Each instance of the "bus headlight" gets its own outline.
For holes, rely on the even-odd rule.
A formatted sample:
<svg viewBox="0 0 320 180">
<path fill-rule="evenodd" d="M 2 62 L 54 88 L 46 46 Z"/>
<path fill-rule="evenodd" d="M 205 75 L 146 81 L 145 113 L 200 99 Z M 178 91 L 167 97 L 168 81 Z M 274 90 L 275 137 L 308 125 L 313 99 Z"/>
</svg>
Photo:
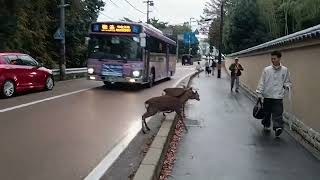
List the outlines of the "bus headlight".
<svg viewBox="0 0 320 180">
<path fill-rule="evenodd" d="M 134 72 L 132 73 L 134 77 L 139 77 L 140 75 L 140 71 L 134 70 L 136 71 L 132 71 Z"/>
<path fill-rule="evenodd" d="M 89 73 L 87 74 L 93 74 L 94 72 L 94 68 L 88 68 L 87 72 Z"/>
</svg>

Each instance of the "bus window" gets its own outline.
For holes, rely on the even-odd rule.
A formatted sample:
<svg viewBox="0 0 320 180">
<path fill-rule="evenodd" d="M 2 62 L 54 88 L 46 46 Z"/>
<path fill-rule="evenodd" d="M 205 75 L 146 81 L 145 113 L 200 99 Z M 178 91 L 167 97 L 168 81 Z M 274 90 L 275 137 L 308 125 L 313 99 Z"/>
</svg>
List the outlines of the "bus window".
<svg viewBox="0 0 320 180">
<path fill-rule="evenodd" d="M 167 43 L 164 42 L 156 38 L 152 37 L 148 37 L 147 40 L 147 46 L 150 51 L 150 52 L 157 53 L 166 53 L 167 51 Z"/>
<path fill-rule="evenodd" d="M 94 35 L 90 38 L 89 45 L 89 58 L 98 59 L 124 60 L 133 60 L 138 61 L 142 60 L 142 56 L 141 49 L 138 37 L 126 36 L 122 36 L 102 35 Z"/>
<path fill-rule="evenodd" d="M 170 45 L 169 46 L 169 54 L 175 55 L 176 53 L 176 46 Z"/>
</svg>

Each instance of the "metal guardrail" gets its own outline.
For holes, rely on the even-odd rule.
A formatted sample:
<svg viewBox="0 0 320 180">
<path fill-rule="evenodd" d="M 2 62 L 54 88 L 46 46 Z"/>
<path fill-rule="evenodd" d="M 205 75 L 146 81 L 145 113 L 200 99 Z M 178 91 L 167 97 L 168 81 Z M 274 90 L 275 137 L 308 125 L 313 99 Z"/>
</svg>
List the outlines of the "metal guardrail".
<svg viewBox="0 0 320 180">
<path fill-rule="evenodd" d="M 85 73 L 87 72 L 87 68 L 86 67 L 84 68 L 70 68 L 66 69 L 66 73 L 67 75 L 78 74 Z M 60 70 L 58 69 L 52 69 L 53 74 L 54 76 L 59 75 Z"/>
<path fill-rule="evenodd" d="M 261 50 L 262 49 L 271 47 L 288 43 L 292 42 L 299 41 L 310 38 L 319 38 L 320 36 L 320 25 L 319 25 L 312 27 L 295 33 L 279 38 L 265 43 L 260 45 L 249 48 L 232 54 L 227 55 L 230 57 L 248 53 L 255 51 Z"/>
</svg>

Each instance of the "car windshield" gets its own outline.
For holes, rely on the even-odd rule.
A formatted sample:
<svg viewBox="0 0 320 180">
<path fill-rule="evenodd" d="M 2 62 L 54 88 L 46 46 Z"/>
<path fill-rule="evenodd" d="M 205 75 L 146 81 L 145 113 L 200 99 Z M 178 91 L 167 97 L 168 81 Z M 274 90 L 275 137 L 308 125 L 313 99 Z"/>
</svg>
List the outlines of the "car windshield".
<svg viewBox="0 0 320 180">
<path fill-rule="evenodd" d="M 93 35 L 95 36 L 91 36 L 89 43 L 89 56 L 90 58 L 101 59 L 105 59 L 126 60 L 133 60 L 138 61 L 142 59 L 142 53 L 141 48 L 139 44 L 139 37 L 133 36 L 120 36 L 100 35 Z"/>
</svg>

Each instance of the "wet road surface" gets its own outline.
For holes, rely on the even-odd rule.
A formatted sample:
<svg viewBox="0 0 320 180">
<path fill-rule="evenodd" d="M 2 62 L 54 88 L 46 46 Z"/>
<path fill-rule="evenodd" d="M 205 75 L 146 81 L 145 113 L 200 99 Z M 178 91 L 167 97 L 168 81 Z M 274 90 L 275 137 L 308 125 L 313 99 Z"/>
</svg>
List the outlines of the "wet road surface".
<svg viewBox="0 0 320 180">
<path fill-rule="evenodd" d="M 139 89 L 118 88 L 106 89 L 101 82 L 88 81 L 83 79 L 63 82 L 58 82 L 54 91 L 33 93 L 19 96 L 11 99 L 0 99 L 0 179 L 21 180 L 21 179 L 28 180 L 75 180 L 85 178 L 91 171 L 114 147 L 128 132 L 131 126 L 141 121 L 141 116 L 145 110 L 143 102 L 150 97 L 161 95 L 163 89 L 174 85 L 180 79 L 194 70 L 194 67 L 179 67 L 176 74 L 170 81 L 163 82 L 150 89 Z M 61 95 L 62 97 L 51 99 L 22 107 L 17 106 Z M 13 107 L 13 109 L 7 109 Z"/>
</svg>

